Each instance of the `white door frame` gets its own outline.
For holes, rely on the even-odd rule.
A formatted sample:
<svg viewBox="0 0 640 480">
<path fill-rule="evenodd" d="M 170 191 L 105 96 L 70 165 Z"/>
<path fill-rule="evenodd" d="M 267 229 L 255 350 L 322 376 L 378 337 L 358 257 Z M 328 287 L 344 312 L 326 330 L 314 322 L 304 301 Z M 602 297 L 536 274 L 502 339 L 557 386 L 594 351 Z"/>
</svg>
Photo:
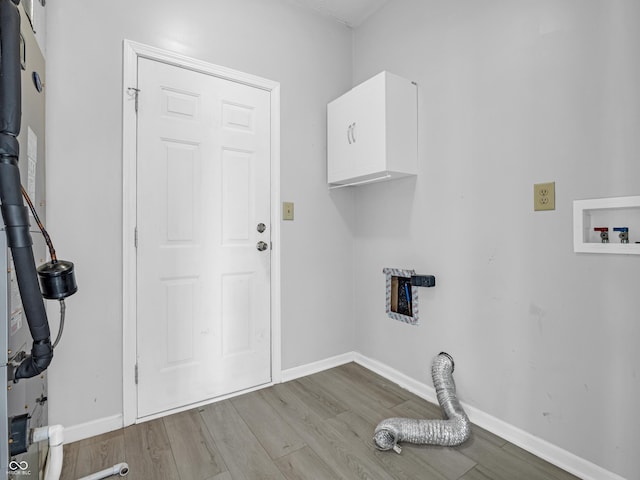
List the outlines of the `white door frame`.
<svg viewBox="0 0 640 480">
<path fill-rule="evenodd" d="M 187 69 L 237 82 L 268 91 L 271 95 L 271 237 L 272 244 L 271 257 L 271 365 L 272 383 L 279 383 L 281 379 L 281 309 L 280 220 L 279 216 L 280 194 L 280 83 L 208 63 L 179 54 L 124 39 L 123 59 L 123 332 L 123 425 L 127 426 L 137 422 L 137 392 L 135 376 L 137 333 L 136 258 L 135 242 L 136 206 L 137 119 L 135 109 L 135 91 L 130 89 L 137 87 L 137 62 L 141 57 L 166 63 Z"/>
</svg>

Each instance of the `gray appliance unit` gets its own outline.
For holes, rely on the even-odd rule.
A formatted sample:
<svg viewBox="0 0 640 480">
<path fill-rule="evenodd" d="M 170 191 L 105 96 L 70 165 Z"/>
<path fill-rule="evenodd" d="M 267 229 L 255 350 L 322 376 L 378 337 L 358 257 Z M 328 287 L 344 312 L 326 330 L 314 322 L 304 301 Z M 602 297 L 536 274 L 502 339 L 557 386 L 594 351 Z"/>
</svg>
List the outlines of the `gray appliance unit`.
<svg viewBox="0 0 640 480">
<path fill-rule="evenodd" d="M 47 371 L 30 378 L 25 378 L 15 382 L 11 379 L 14 366 L 22 352 L 29 352 L 32 340 L 21 300 L 11 253 L 8 247 L 6 229 L 3 223 L 0 232 L 0 272 L 4 272 L 0 277 L 0 376 L 5 387 L 0 394 L 0 479 L 42 479 L 43 466 L 46 457 L 47 443 L 41 442 L 30 445 L 27 438 L 15 438 L 10 429 L 12 425 L 25 432 L 48 424 L 47 388 Z M 22 117 L 19 137 L 20 155 L 19 167 L 21 183 L 30 195 L 40 219 L 45 221 L 45 101 L 44 88 L 45 62 L 25 12 L 20 4 L 20 37 L 22 108 Z M 29 214 L 30 228 L 35 262 L 38 266 L 45 262 L 47 253 L 45 241 L 35 223 L 33 216 Z M 11 456 L 13 442 L 25 442 L 28 446 L 27 452 Z M 24 428 L 19 427 L 24 422 Z"/>
</svg>

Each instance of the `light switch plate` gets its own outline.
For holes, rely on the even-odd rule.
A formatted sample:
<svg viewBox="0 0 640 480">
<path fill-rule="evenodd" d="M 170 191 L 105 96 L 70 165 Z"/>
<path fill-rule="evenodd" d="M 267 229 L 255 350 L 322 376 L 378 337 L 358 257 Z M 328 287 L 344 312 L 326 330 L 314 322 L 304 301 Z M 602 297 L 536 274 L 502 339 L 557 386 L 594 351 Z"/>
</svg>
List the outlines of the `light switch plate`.
<svg viewBox="0 0 640 480">
<path fill-rule="evenodd" d="M 294 203 L 292 202 L 283 202 L 282 207 L 282 216 L 283 220 L 287 220 L 292 221 L 294 220 Z"/>
</svg>

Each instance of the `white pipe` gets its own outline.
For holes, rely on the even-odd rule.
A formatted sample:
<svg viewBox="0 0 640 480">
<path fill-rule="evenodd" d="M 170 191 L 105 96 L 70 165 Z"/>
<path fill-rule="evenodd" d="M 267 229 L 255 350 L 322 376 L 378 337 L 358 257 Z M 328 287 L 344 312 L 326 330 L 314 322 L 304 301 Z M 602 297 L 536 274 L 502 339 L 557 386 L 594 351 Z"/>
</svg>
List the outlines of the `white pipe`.
<svg viewBox="0 0 640 480">
<path fill-rule="evenodd" d="M 45 471 L 45 480 L 59 480 L 62 468 L 63 460 L 64 429 L 62 425 L 52 425 L 34 429 L 32 433 L 32 443 L 48 440 L 49 448 Z"/>
<path fill-rule="evenodd" d="M 78 480 L 99 480 L 110 477 L 116 475 L 123 477 L 127 475 L 129 471 L 128 464 L 123 462 L 101 471 L 82 478 Z"/>
<path fill-rule="evenodd" d="M 48 456 L 46 464 L 44 480 L 59 480 L 63 464 L 63 455 L 64 429 L 62 425 L 52 425 L 33 429 L 32 432 L 31 443 L 36 443 L 41 441 L 48 440 L 49 446 Z M 123 477 L 127 475 L 129 471 L 128 464 L 123 462 L 101 471 L 79 479 L 80 480 L 101 480 L 116 475 Z"/>
</svg>

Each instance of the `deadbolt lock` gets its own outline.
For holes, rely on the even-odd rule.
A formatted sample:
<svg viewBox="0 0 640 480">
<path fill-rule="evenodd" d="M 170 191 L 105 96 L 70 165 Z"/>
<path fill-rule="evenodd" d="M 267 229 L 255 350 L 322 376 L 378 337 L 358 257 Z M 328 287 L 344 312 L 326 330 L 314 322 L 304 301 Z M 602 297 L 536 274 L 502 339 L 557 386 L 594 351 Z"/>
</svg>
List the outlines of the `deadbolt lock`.
<svg viewBox="0 0 640 480">
<path fill-rule="evenodd" d="M 263 233 L 266 229 L 266 225 L 263 223 L 259 223 L 257 226 L 257 230 L 259 233 Z"/>
</svg>

